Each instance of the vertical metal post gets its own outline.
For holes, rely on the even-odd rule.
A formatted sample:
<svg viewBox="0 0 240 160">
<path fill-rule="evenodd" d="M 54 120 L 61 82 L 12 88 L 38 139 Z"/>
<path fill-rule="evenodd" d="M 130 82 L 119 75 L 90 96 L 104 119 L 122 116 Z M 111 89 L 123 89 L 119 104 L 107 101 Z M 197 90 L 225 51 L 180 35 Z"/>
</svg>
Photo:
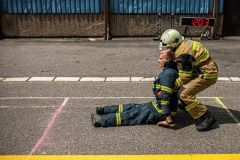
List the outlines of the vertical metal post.
<svg viewBox="0 0 240 160">
<path fill-rule="evenodd" d="M 218 24 L 217 26 L 218 22 L 217 20 L 219 19 L 217 19 L 218 15 L 218 12 L 219 0 L 213 0 L 213 18 L 216 18 L 214 27 L 212 29 L 212 36 L 213 40 L 215 38 L 217 38 L 217 30 Z"/>
<path fill-rule="evenodd" d="M 110 35 L 109 20 L 109 0 L 104 0 L 104 21 L 105 25 L 103 26 L 105 26 L 104 30 L 105 30 L 104 38 L 105 40 L 109 40 L 110 39 Z"/>
<path fill-rule="evenodd" d="M 161 13 L 158 13 L 157 22 L 156 26 L 158 27 L 157 37 L 153 38 L 153 40 L 159 41 L 161 37 Z M 159 45 L 159 47 L 161 46 L 163 45 Z M 161 50 L 161 49 L 160 48 L 160 50 Z"/>
<path fill-rule="evenodd" d="M 160 39 L 161 31 L 161 13 L 158 13 L 158 35 Z"/>
<path fill-rule="evenodd" d="M 219 0 L 213 0 L 213 18 L 217 18 L 218 12 Z"/>
<path fill-rule="evenodd" d="M 171 13 L 171 29 L 175 28 L 174 27 L 174 13 Z"/>
<path fill-rule="evenodd" d="M 0 39 L 4 38 L 3 37 L 2 32 L 2 25 L 3 21 L 2 23 L 3 9 L 3 2 L 4 1 L 0 0 Z"/>
</svg>

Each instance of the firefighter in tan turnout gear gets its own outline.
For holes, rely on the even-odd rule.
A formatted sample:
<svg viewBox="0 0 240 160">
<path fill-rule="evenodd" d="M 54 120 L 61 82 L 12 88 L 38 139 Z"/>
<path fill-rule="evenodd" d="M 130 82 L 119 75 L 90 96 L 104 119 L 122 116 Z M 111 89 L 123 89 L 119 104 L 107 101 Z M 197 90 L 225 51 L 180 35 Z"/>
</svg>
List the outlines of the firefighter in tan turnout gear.
<svg viewBox="0 0 240 160">
<path fill-rule="evenodd" d="M 199 42 L 191 40 L 184 40 L 184 38 L 177 30 L 173 29 L 168 29 L 163 33 L 161 37 L 162 45 L 169 48 L 175 52 L 175 60 L 177 63 L 179 73 L 179 77 L 176 81 L 175 87 L 179 89 L 178 94 L 180 99 L 186 110 L 191 116 L 194 120 L 196 126 L 196 130 L 201 131 L 205 131 L 210 129 L 214 124 L 215 120 L 212 114 L 208 111 L 207 107 L 200 102 L 196 97 L 196 94 L 204 90 L 217 82 L 218 72 L 217 64 L 215 63 L 213 59 L 210 55 L 208 49 L 206 48 Z"/>
</svg>

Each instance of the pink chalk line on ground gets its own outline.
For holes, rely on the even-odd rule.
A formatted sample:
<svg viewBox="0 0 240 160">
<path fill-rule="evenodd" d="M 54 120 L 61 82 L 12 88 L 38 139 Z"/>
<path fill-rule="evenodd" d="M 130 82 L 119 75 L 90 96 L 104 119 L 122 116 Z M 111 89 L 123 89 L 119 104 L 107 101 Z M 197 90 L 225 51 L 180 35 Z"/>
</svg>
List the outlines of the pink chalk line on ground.
<svg viewBox="0 0 240 160">
<path fill-rule="evenodd" d="M 45 139 L 46 138 L 49 131 L 53 125 L 57 117 L 60 113 L 62 113 L 64 107 L 69 99 L 70 98 L 65 98 L 63 102 L 54 113 L 53 112 L 51 119 L 50 117 L 50 121 L 49 121 L 47 126 L 42 135 L 37 141 L 37 142 L 29 154 L 29 156 L 35 154 L 38 149 L 39 149 L 42 144 L 43 146 L 43 143 Z"/>
</svg>

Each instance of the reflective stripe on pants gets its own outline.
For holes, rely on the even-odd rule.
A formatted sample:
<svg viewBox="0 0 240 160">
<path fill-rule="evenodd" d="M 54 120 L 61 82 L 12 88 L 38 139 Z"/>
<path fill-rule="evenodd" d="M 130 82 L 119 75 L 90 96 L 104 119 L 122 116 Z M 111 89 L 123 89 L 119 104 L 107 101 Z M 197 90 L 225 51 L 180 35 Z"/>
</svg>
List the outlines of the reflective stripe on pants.
<svg viewBox="0 0 240 160">
<path fill-rule="evenodd" d="M 203 115 L 207 110 L 206 106 L 201 103 L 196 97 L 196 94 L 204 90 L 210 86 L 216 83 L 217 79 L 218 78 L 210 79 L 204 79 L 200 77 L 197 77 L 185 85 L 184 85 L 179 94 L 181 95 L 179 97 L 186 107 L 186 109 L 191 116 L 195 119 L 196 119 Z"/>
</svg>

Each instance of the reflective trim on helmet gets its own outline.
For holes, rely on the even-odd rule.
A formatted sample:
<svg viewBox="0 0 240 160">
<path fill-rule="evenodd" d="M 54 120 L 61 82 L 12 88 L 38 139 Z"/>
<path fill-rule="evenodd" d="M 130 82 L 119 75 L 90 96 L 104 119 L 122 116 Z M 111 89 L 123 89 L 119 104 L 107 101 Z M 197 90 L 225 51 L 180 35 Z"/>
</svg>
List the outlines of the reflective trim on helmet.
<svg viewBox="0 0 240 160">
<path fill-rule="evenodd" d="M 183 41 L 185 39 L 184 36 L 181 36 L 181 41 Z"/>
<path fill-rule="evenodd" d="M 166 44 L 161 41 L 160 40 L 159 47 L 160 52 L 161 51 L 168 48 L 170 46 Z"/>
</svg>

